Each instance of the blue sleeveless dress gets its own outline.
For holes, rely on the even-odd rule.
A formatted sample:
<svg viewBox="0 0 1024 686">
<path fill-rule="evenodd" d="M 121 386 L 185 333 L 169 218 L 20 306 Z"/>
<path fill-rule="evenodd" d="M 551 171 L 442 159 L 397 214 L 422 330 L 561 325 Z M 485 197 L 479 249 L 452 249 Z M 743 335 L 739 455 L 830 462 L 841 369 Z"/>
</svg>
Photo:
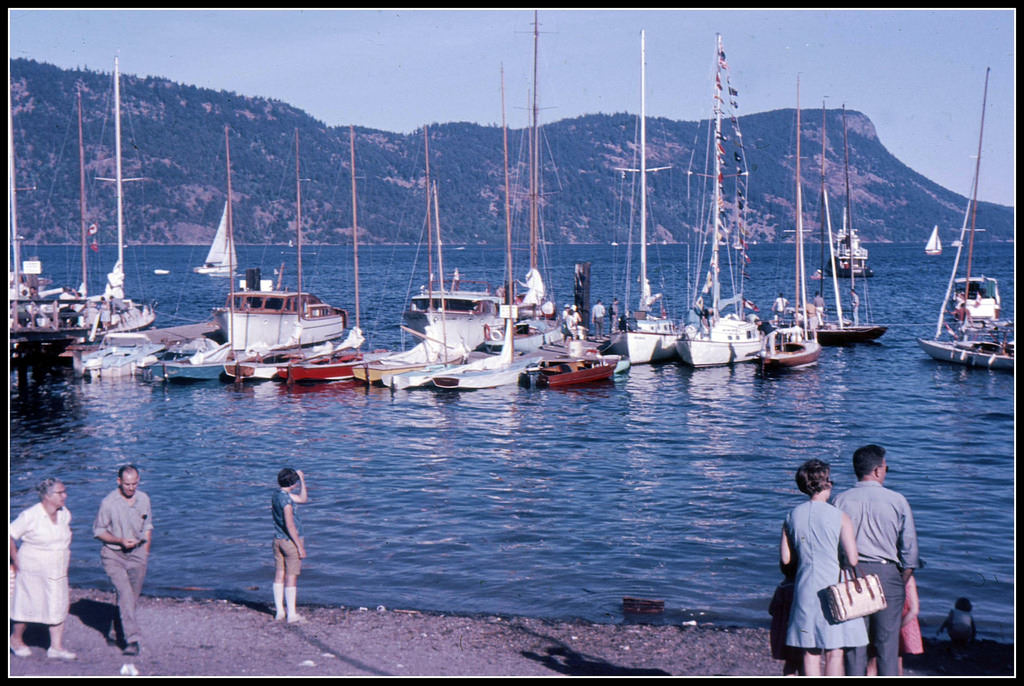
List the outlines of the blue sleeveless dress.
<svg viewBox="0 0 1024 686">
<path fill-rule="evenodd" d="M 819 592 L 839 580 L 839 544 L 842 512 L 831 504 L 807 500 L 790 512 L 785 521 L 786 532 L 796 552 L 798 564 L 795 583 L 794 599 L 786 634 L 786 644 L 795 647 L 829 650 L 868 645 L 868 639 L 865 621 L 860 618 L 834 625 L 829 623 L 825 616 Z"/>
</svg>

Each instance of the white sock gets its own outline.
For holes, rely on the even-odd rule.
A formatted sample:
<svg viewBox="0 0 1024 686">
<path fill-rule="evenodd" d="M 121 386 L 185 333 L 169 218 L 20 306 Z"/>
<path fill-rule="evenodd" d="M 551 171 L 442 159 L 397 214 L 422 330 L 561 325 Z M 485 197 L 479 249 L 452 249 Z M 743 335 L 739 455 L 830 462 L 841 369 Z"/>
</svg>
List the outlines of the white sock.
<svg viewBox="0 0 1024 686">
<path fill-rule="evenodd" d="M 297 588 L 293 586 L 289 587 L 285 587 L 284 590 L 285 598 L 287 606 L 287 616 L 289 620 L 296 616 L 296 594 Z"/>
<path fill-rule="evenodd" d="M 275 604 L 276 618 L 281 618 L 285 616 L 284 597 L 284 590 L 285 588 L 283 583 L 273 583 L 273 595 Z"/>
</svg>

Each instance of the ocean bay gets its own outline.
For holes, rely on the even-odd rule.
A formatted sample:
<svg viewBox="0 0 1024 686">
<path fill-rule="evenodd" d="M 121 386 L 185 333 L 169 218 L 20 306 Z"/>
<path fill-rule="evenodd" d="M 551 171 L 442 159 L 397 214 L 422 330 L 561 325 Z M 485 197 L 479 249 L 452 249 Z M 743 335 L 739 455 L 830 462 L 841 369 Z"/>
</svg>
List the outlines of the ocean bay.
<svg viewBox="0 0 1024 686">
<path fill-rule="evenodd" d="M 665 599 L 664 620 L 767 625 L 767 603 L 778 580 L 777 551 L 781 520 L 802 498 L 792 480 L 797 465 L 813 456 L 831 461 L 838 490 L 852 486 L 851 452 L 862 443 L 877 442 L 889 450 L 890 486 L 907 495 L 914 509 L 926 567 L 919 573 L 923 630 L 932 634 L 958 595 L 971 597 L 981 636 L 1009 641 L 1014 631 L 1014 375 L 934 363 L 913 340 L 933 333 L 952 255 L 926 259 L 922 246 L 869 244 L 875 276 L 867 285 L 874 319 L 891 327 L 878 345 L 826 349 L 815 368 L 764 377 L 751 365 L 697 371 L 674 364 L 635 367 L 612 382 L 564 391 L 511 387 L 460 394 L 430 391 L 399 392 L 342 384 L 290 388 L 274 382 L 240 388 L 215 382 L 190 385 L 53 379 L 20 391 L 10 380 L 10 489 L 12 513 L 34 502 L 33 484 L 53 473 L 66 481 L 73 520 L 72 585 L 106 585 L 90 525 L 101 497 L 114 487 L 115 466 L 130 461 L 142 467 L 142 487 L 153 498 L 156 535 L 146 589 L 150 595 L 206 594 L 268 603 L 271 574 L 269 502 L 277 469 L 288 464 L 306 471 L 312 501 L 299 509 L 310 555 L 300 582 L 299 602 L 620 621 L 623 595 Z M 158 300 L 158 327 L 203 319 L 225 300 L 226 281 L 192 274 L 205 248 L 134 246 L 128 252 L 127 287 L 132 297 Z M 360 247 L 361 317 L 371 347 L 396 347 L 408 288 L 422 283 L 426 257 L 410 277 L 417 250 L 404 246 Z M 626 246 L 548 246 L 558 300 L 571 303 L 573 264 L 592 262 L 591 299 L 624 298 Z M 303 285 L 330 303 L 353 311 L 351 247 L 306 246 Z M 777 291 L 791 292 L 792 245 L 754 246 L 747 295 L 766 312 Z M 651 246 L 652 282 L 672 313 L 682 310 L 690 271 L 687 246 Z M 501 281 L 502 250 L 468 245 L 445 253 L 446 269 Z M 977 245 L 976 270 L 1000 280 L 1006 316 L 1013 317 L 1013 246 Z M 56 284 L 78 282 L 76 247 L 33 247 Z M 240 246 L 241 266 L 285 267 L 285 283 L 294 284 L 293 253 L 276 246 Z"/>
</svg>

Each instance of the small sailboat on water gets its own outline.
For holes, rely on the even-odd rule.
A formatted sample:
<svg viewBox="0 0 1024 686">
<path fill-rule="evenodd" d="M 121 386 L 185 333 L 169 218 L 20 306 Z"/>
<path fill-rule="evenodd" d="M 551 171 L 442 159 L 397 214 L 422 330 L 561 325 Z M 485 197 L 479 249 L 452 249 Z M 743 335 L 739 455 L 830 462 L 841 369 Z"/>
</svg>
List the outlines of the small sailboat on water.
<svg viewBox="0 0 1024 686">
<path fill-rule="evenodd" d="M 231 277 L 234 267 L 237 263 L 237 257 L 232 232 L 228 232 L 228 204 L 227 201 L 214 239 L 203 265 L 196 267 L 192 270 L 196 273 L 220 277 Z"/>
<path fill-rule="evenodd" d="M 936 223 L 925 247 L 925 254 L 932 256 L 941 255 L 942 251 L 942 244 L 938 232 L 938 227 Z"/>
</svg>

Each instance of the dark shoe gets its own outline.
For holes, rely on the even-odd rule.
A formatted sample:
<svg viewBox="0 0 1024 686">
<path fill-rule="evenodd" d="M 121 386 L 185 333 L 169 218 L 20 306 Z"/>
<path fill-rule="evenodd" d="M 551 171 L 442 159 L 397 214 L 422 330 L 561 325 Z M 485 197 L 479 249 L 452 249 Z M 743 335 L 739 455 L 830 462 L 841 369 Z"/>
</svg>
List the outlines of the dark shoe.
<svg viewBox="0 0 1024 686">
<path fill-rule="evenodd" d="M 139 655 L 140 651 L 140 645 L 138 641 L 134 642 L 128 643 L 123 652 L 124 655 L 134 656 Z"/>
</svg>

